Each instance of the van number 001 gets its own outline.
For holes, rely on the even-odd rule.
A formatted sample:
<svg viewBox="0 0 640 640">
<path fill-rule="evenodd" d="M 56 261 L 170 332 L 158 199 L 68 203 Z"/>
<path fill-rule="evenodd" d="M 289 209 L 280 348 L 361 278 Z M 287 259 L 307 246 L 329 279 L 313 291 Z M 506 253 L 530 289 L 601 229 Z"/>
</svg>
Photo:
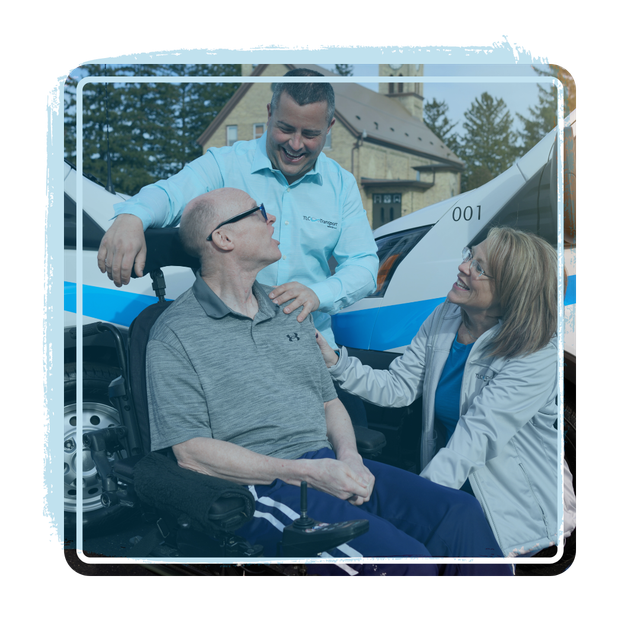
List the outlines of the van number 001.
<svg viewBox="0 0 640 640">
<path fill-rule="evenodd" d="M 470 221 L 474 215 L 473 207 L 469 206 L 464 207 L 464 211 L 461 207 L 457 206 L 453 209 L 452 216 L 454 221 L 459 221 L 463 219 L 466 221 Z M 477 205 L 477 219 L 480 220 L 481 218 L 481 205 Z"/>
</svg>

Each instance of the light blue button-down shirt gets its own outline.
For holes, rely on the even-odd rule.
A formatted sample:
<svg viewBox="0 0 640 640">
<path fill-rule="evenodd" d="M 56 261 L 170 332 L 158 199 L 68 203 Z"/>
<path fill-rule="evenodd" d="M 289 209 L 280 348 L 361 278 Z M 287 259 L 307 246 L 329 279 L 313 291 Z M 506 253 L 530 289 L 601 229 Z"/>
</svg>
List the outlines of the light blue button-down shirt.
<svg viewBox="0 0 640 640">
<path fill-rule="evenodd" d="M 275 216 L 274 237 L 279 240 L 283 258 L 259 272 L 257 281 L 274 287 L 290 281 L 297 281 L 311 288 L 321 301 L 318 311 L 314 312 L 314 323 L 331 345 L 335 347 L 330 315 L 366 296 L 375 289 L 378 265 L 376 246 L 354 176 L 321 153 L 312 170 L 290 185 L 279 170 L 274 169 L 266 153 L 266 135 L 257 140 L 237 142 L 233 147 L 212 148 L 174 176 L 143 188 L 138 195 L 125 202 L 114 206 L 116 214 L 129 213 L 140 217 L 145 228 L 177 225 L 186 204 L 197 196 L 221 187 L 233 187 L 243 190 Z M 329 260 L 332 255 L 336 261 L 335 274 L 331 275 Z"/>
</svg>

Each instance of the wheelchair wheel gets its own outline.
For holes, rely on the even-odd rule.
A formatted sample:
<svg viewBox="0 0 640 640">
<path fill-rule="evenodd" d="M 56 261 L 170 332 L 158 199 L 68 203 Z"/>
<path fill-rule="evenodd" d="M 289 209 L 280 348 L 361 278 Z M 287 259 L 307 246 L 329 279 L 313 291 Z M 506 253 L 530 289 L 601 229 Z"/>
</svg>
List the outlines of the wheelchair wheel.
<svg viewBox="0 0 640 640">
<path fill-rule="evenodd" d="M 101 504 L 102 483 L 88 448 L 77 441 L 76 426 L 78 418 L 78 412 L 76 404 L 76 364 L 67 364 L 64 370 L 64 518 L 67 537 L 75 533 L 77 493 L 82 492 L 83 530 L 85 534 L 109 527 L 122 519 L 128 510 L 120 505 L 106 508 Z M 120 424 L 118 412 L 110 402 L 108 396 L 108 387 L 111 381 L 121 373 L 117 368 L 100 365 L 85 364 L 83 368 L 83 406 L 81 415 L 84 432 Z"/>
</svg>

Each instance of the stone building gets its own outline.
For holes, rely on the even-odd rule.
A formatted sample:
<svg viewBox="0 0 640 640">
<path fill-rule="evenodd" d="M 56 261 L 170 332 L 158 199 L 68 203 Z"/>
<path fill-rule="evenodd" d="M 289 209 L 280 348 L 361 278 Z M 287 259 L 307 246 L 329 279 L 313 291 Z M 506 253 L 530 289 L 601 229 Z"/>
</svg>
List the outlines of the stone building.
<svg viewBox="0 0 640 640">
<path fill-rule="evenodd" d="M 335 121 L 323 151 L 356 177 L 364 206 L 374 229 L 391 220 L 460 193 L 460 174 L 465 164 L 424 124 L 422 117 L 422 83 L 412 81 L 411 77 L 423 75 L 422 65 L 386 65 L 379 65 L 379 76 L 391 76 L 394 82 L 380 82 L 378 93 L 353 82 L 333 84 L 336 100 Z M 266 105 L 270 102 L 272 93 L 271 83 L 243 83 L 198 140 L 204 152 L 210 147 L 230 145 L 236 141 L 257 138 L 266 131 L 267 115 Z M 299 65 L 269 64 L 265 65 L 242 65 L 242 76 L 279 77 Z M 313 65 L 303 65 L 318 71 L 330 79 L 340 77 L 321 67 Z"/>
</svg>

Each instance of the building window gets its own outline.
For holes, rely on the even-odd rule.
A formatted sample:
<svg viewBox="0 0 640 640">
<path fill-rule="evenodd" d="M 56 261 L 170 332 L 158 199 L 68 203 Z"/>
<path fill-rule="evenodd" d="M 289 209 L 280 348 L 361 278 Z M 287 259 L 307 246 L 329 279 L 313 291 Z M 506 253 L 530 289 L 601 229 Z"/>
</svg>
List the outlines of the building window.
<svg viewBox="0 0 640 640">
<path fill-rule="evenodd" d="M 373 230 L 395 219 L 401 217 L 401 209 L 402 195 L 399 193 L 386 193 L 382 194 L 373 194 Z"/>
<path fill-rule="evenodd" d="M 253 124 L 253 138 L 256 139 L 261 137 L 266 130 L 266 124 L 264 123 L 256 123 L 258 124 Z"/>
<path fill-rule="evenodd" d="M 395 193 L 393 194 L 373 194 L 373 201 L 375 205 L 380 203 L 385 204 L 393 204 L 391 203 L 401 204 L 401 193 Z"/>
<path fill-rule="evenodd" d="M 227 142 L 227 146 L 232 146 L 238 139 L 238 129 L 237 125 L 230 125 L 226 127 Z"/>
</svg>

